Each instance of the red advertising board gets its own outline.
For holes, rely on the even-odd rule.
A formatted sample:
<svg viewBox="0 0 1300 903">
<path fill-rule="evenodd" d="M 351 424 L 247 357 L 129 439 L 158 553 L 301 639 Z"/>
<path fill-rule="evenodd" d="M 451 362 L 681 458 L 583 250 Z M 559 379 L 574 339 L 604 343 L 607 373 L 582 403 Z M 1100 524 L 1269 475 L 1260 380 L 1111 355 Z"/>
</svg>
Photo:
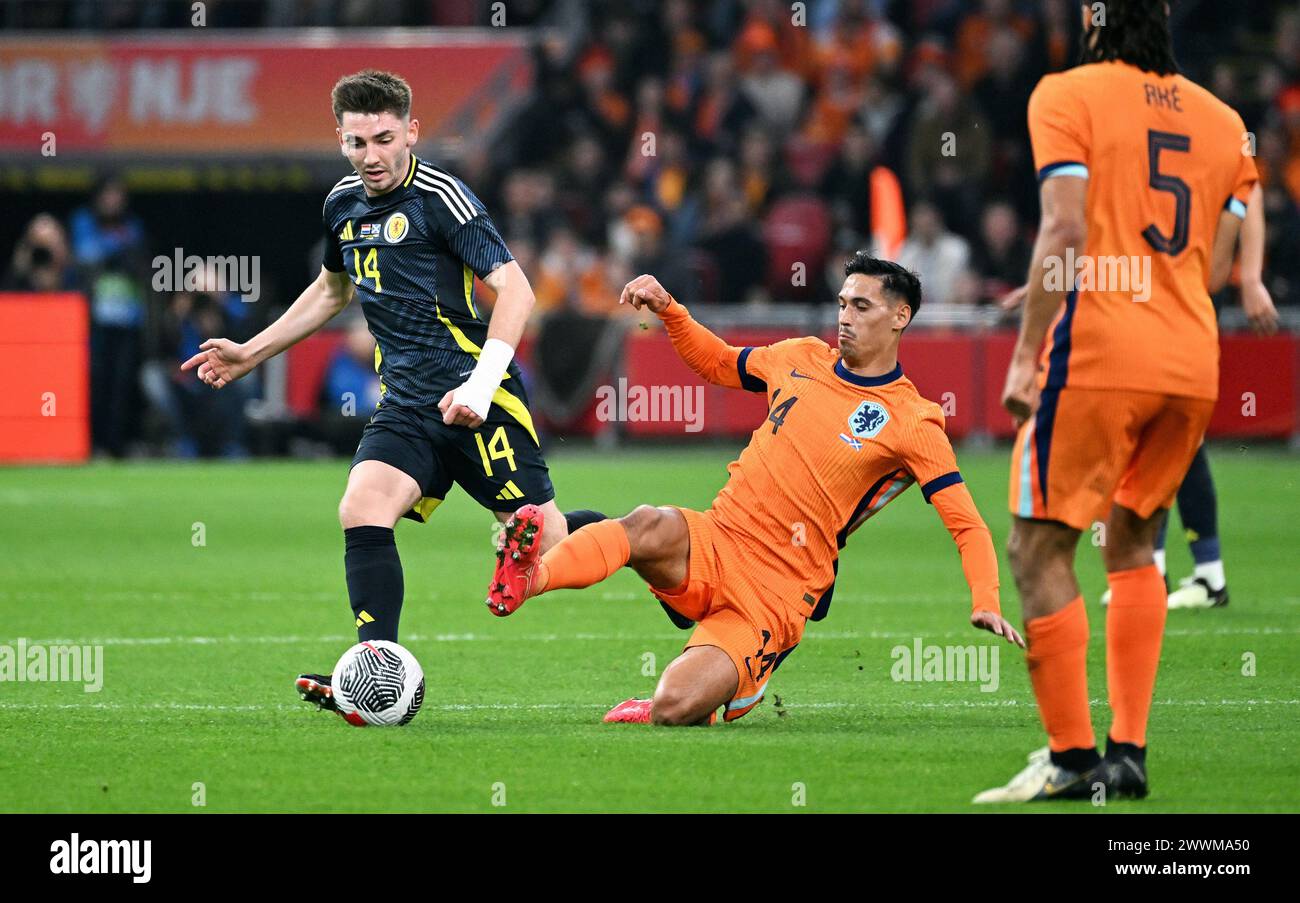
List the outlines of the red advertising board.
<svg viewBox="0 0 1300 903">
<path fill-rule="evenodd" d="M 86 460 L 90 453 L 89 400 L 89 325 L 87 305 L 83 295 L 70 294 L 0 294 L 0 462 L 73 462 Z"/>
<path fill-rule="evenodd" d="M 1013 423 L 999 401 L 1015 338 L 1014 333 L 1002 331 L 985 334 L 921 333 L 905 338 L 898 356 L 906 374 L 923 395 L 944 407 L 947 432 L 956 440 L 977 433 L 1005 439 L 1014 435 Z M 1266 338 L 1242 335 L 1225 335 L 1221 337 L 1220 397 L 1208 433 L 1212 437 L 1286 438 L 1300 431 L 1300 394 L 1297 389 L 1300 344 L 1294 336 L 1282 335 Z M 630 334 L 625 355 L 628 394 L 636 387 L 670 386 L 695 387 L 702 382 L 680 361 L 665 333 L 651 332 Z M 761 420 L 765 411 L 764 397 L 708 385 L 705 389 L 703 434 L 748 434 Z M 625 424 L 626 433 L 635 436 L 661 436 L 682 435 L 682 422 L 660 420 Z M 722 330 L 722 337 L 735 346 L 763 344 L 789 337 L 787 333 L 753 330 Z"/>
<path fill-rule="evenodd" d="M 422 135 L 437 141 L 480 130 L 506 105 L 529 89 L 532 78 L 531 59 L 523 39 L 474 31 L 464 36 L 428 31 L 375 34 L 362 39 L 292 32 L 266 37 L 197 36 L 48 38 L 8 37 L 0 40 L 0 150 L 38 155 L 52 136 L 57 153 L 124 152 L 163 155 L 320 155 L 338 152 L 330 101 L 330 89 L 341 76 L 369 67 L 395 71 L 413 86 L 413 115 L 421 121 Z"/>
</svg>

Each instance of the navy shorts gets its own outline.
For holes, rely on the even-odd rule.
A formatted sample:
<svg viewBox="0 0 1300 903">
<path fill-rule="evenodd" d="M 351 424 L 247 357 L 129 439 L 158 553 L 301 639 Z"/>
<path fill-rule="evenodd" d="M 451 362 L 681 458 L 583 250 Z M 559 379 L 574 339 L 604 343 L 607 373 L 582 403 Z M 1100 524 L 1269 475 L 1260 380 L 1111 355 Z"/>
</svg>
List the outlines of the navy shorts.
<svg viewBox="0 0 1300 903">
<path fill-rule="evenodd" d="M 522 419 L 493 404 L 488 418 L 478 429 L 446 425 L 438 408 L 408 407 L 381 404 L 366 425 L 351 466 L 366 460 L 380 460 L 410 475 L 419 485 L 422 497 L 405 516 L 424 523 L 454 484 L 458 484 L 480 505 L 495 512 L 512 512 L 524 504 L 544 504 L 556 496 L 528 413 L 522 408 Z"/>
</svg>

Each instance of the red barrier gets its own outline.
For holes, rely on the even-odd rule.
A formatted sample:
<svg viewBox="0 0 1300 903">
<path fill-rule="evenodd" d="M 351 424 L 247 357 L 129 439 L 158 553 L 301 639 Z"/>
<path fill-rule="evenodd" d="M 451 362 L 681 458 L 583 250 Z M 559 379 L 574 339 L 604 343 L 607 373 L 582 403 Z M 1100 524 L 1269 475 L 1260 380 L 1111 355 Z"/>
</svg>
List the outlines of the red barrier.
<svg viewBox="0 0 1300 903">
<path fill-rule="evenodd" d="M 637 331 L 629 334 L 625 350 L 626 383 L 615 382 L 615 388 L 625 385 L 631 390 L 643 391 L 656 386 L 697 387 L 703 382 L 680 360 L 665 333 Z M 765 417 L 767 405 L 765 395 L 714 386 L 704 386 L 702 434 L 742 435 L 750 433 Z M 633 436 L 680 436 L 686 433 L 683 420 L 658 418 L 647 420 L 629 420 L 623 424 L 627 434 Z M 727 331 L 727 341 L 738 346 L 770 344 L 790 336 L 769 330 Z"/>
<path fill-rule="evenodd" d="M 1300 423 L 1297 417 L 1297 357 L 1300 353 L 1300 343 L 1295 336 L 1281 335 L 1266 338 L 1244 335 L 1221 336 L 1219 398 L 1209 429 L 1210 436 L 1285 437 L 1296 433 Z"/>
<path fill-rule="evenodd" d="M 300 419 L 313 420 L 319 416 L 320 398 L 329 363 L 335 351 L 345 341 L 345 331 L 331 329 L 313 334 L 289 349 L 287 365 L 288 374 L 285 403 L 292 413 Z"/>
<path fill-rule="evenodd" d="M 905 373 L 925 396 L 944 407 L 949 434 L 955 438 L 982 434 L 1004 439 L 1015 434 L 1012 423 L 999 401 L 1015 338 L 1010 331 L 974 335 L 940 332 L 909 335 L 903 342 L 900 358 Z M 1300 429 L 1298 377 L 1300 373 L 1300 340 L 1290 334 L 1265 338 L 1243 335 L 1221 336 L 1220 399 L 1208 432 L 1211 437 L 1288 438 Z M 625 350 L 626 390 L 656 386 L 696 387 L 702 382 L 680 361 L 665 333 L 639 331 L 630 335 Z M 710 386 L 704 388 L 704 434 L 743 435 L 752 431 L 765 415 L 766 404 L 763 396 Z M 626 433 L 633 436 L 670 436 L 684 433 L 681 421 L 659 419 L 624 423 Z M 736 346 L 767 344 L 790 336 L 786 332 L 750 329 L 722 331 L 722 338 Z"/>
<path fill-rule="evenodd" d="M 997 438 L 1013 438 L 1016 431 L 1010 416 L 1000 403 L 1006 374 L 1010 364 L 1016 340 L 1016 334 L 1007 330 L 985 335 L 981 340 L 982 349 L 981 372 L 983 376 L 985 389 L 980 410 L 980 421 L 986 433 Z"/>
<path fill-rule="evenodd" d="M 89 320 L 86 299 L 77 293 L 41 294 L 0 294 L 0 461 L 81 462 L 90 456 L 89 395 Z"/>
<path fill-rule="evenodd" d="M 979 344 L 965 335 L 912 335 L 905 338 L 899 358 L 905 375 L 912 381 L 923 396 L 939 404 L 944 411 L 946 430 L 952 438 L 961 438 L 981 429 L 983 424 L 980 407 L 982 382 L 979 378 L 978 361 Z"/>
</svg>

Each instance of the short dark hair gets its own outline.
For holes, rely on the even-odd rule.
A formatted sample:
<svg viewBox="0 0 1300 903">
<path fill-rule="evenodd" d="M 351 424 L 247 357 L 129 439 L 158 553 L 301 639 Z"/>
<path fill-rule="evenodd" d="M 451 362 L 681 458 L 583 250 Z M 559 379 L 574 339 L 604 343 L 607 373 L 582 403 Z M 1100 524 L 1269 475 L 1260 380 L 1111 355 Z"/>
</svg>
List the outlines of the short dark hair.
<svg viewBox="0 0 1300 903">
<path fill-rule="evenodd" d="M 1160 76 L 1167 76 L 1180 72 L 1174 56 L 1165 3 L 1160 0 L 1108 0 L 1104 5 L 1105 23 L 1083 31 L 1080 37 L 1080 57 L 1083 64 L 1119 60 Z"/>
<path fill-rule="evenodd" d="M 342 115 L 346 112 L 373 114 L 388 112 L 403 118 L 410 114 L 412 93 L 408 83 L 397 74 L 373 69 L 366 69 L 340 79 L 332 89 L 332 104 L 336 122 L 341 122 Z"/>
<path fill-rule="evenodd" d="M 911 311 L 910 323 L 919 313 L 922 303 L 922 295 L 921 284 L 918 276 L 898 263 L 874 257 L 865 250 L 860 250 L 845 261 L 844 272 L 846 277 L 853 274 L 859 274 L 880 278 L 883 291 L 908 304 Z"/>
</svg>

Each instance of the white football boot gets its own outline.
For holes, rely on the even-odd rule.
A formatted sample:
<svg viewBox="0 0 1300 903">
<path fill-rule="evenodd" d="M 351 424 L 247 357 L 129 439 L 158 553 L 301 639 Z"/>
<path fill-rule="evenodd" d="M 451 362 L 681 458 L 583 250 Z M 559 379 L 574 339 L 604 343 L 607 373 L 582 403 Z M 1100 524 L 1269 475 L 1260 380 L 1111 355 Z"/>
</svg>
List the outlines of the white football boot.
<svg viewBox="0 0 1300 903">
<path fill-rule="evenodd" d="M 976 795 L 971 802 L 978 804 L 1034 801 L 1054 799 L 1089 799 L 1092 793 L 1090 776 L 1094 770 L 1084 773 L 1067 770 L 1052 763 L 1048 746 L 1029 753 L 1027 766 L 1010 780 L 1005 786 L 986 790 Z"/>
</svg>

